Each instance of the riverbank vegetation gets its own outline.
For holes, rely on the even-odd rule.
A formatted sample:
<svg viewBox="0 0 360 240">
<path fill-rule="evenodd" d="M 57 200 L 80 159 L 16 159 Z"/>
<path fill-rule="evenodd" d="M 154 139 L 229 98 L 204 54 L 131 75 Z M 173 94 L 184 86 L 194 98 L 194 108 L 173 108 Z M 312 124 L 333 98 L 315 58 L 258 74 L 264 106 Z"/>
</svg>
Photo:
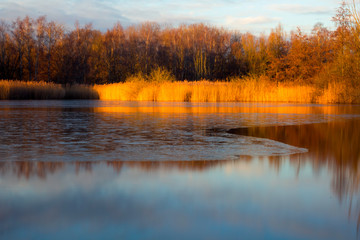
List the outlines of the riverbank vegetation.
<svg viewBox="0 0 360 240">
<path fill-rule="evenodd" d="M 288 83 L 281 83 L 275 84 L 266 77 L 262 76 L 256 78 L 234 78 L 226 82 L 222 81 L 209 81 L 205 80 L 197 81 L 156 82 L 140 80 L 141 81 L 127 81 L 124 83 L 118 83 L 102 85 L 95 85 L 94 88 L 99 94 L 100 99 L 106 100 L 147 101 L 164 101 L 207 102 L 312 102 L 316 101 L 315 97 L 316 89 L 310 86 L 304 86 Z"/>
<path fill-rule="evenodd" d="M 37 99 L 41 100 L 46 99 L 99 99 L 99 95 L 91 86 L 75 84 L 73 85 L 62 85 L 53 83 L 39 82 L 29 81 L 31 82 L 20 81 L 0 80 L 0 100 L 14 100 L 33 99 Z"/>
<path fill-rule="evenodd" d="M 105 32 L 93 29 L 91 24 L 83 26 L 77 24 L 70 30 L 55 22 L 47 21 L 46 17 L 17 19 L 11 23 L 0 21 L 0 79 L 16 79 L 22 82 L 33 82 L 29 86 L 46 86 L 53 90 L 62 89 L 67 85 L 85 84 L 93 86 L 102 99 L 165 101 L 274 101 L 297 102 L 346 103 L 360 103 L 360 22 L 358 17 L 357 4 L 348 5 L 343 2 L 333 19 L 336 29 L 330 30 L 320 24 L 316 24 L 310 33 L 299 29 L 286 33 L 280 25 L 271 31 L 269 35 L 256 35 L 231 31 L 203 24 L 183 25 L 176 27 L 161 26 L 155 23 L 145 23 L 123 28 L 119 22 Z M 49 98 L 64 95 L 57 91 L 49 91 Z M 6 98 L 6 88 L 2 87 L 1 98 Z"/>
</svg>

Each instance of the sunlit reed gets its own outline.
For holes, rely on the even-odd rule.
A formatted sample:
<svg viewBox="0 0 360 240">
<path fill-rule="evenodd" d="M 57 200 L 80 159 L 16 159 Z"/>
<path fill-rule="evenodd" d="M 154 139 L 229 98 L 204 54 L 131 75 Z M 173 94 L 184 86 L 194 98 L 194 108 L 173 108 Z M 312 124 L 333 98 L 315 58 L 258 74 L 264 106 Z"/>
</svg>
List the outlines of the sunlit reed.
<svg viewBox="0 0 360 240">
<path fill-rule="evenodd" d="M 212 82 L 205 80 L 192 82 L 184 81 L 166 82 L 130 81 L 123 83 L 117 83 L 91 86 L 83 85 L 64 85 L 42 82 L 32 82 L 0 80 L 0 100 L 11 99 L 95 99 L 108 100 L 131 101 L 196 102 L 275 102 L 298 103 L 320 103 L 324 104 L 333 103 L 360 103 L 360 92 L 357 88 L 348 87 L 344 82 L 333 82 L 328 84 L 326 88 L 320 88 L 315 85 L 309 85 L 290 83 L 273 82 L 264 77 L 256 78 L 236 79 L 232 81 L 218 81 Z"/>
<path fill-rule="evenodd" d="M 226 82 L 221 81 L 213 82 L 204 80 L 196 82 L 164 82 L 160 83 L 138 82 L 131 82 L 102 85 L 95 85 L 95 89 L 99 94 L 100 100 L 157 101 L 188 102 L 304 102 L 313 102 L 316 90 L 313 86 L 276 83 L 261 78 L 259 79 L 240 79 L 236 81 Z"/>
</svg>

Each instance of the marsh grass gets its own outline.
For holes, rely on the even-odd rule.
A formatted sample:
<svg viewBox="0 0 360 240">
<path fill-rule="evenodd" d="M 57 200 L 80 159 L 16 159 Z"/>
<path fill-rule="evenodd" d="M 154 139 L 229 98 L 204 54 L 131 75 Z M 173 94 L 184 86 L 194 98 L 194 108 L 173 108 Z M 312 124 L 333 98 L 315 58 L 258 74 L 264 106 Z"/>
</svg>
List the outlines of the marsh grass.
<svg viewBox="0 0 360 240">
<path fill-rule="evenodd" d="M 264 76 L 259 78 L 234 79 L 231 81 L 220 81 L 212 82 L 204 80 L 196 82 L 176 82 L 162 81 L 158 82 L 136 81 L 128 81 L 124 83 L 120 83 L 103 85 L 95 85 L 95 89 L 99 94 L 100 99 L 104 100 L 151 101 L 196 102 L 305 102 L 312 102 L 315 91 L 315 88 L 311 86 L 303 86 L 288 84 L 278 84 L 271 82 Z"/>
<path fill-rule="evenodd" d="M 99 99 L 99 95 L 97 91 L 91 86 L 75 84 L 76 85 L 68 85 L 64 86 L 65 91 L 65 95 L 64 98 L 67 99 Z"/>
<path fill-rule="evenodd" d="M 341 103 L 351 103 L 355 104 L 356 103 L 360 103 L 360 86 L 350 86 L 344 82 L 337 82 L 333 81 L 328 83 L 326 87 L 320 90 L 321 94 L 318 96 L 317 101 L 319 103 L 336 103 L 334 104 Z"/>
<path fill-rule="evenodd" d="M 0 100 L 11 100 L 42 99 L 98 99 L 99 97 L 98 93 L 91 87 L 83 85 L 73 85 L 63 86 L 58 84 L 42 82 L 35 82 L 31 81 L 27 82 L 20 81 L 4 80 L 0 80 Z"/>
<path fill-rule="evenodd" d="M 82 99 L 121 100 L 122 101 L 159 101 L 182 102 L 276 102 L 299 103 L 319 103 L 323 104 L 342 103 L 360 103 L 360 86 L 354 86 L 343 81 L 337 82 L 333 81 L 323 85 L 301 85 L 293 83 L 279 83 L 270 81 L 267 77 L 249 78 L 234 78 L 229 81 L 220 81 L 212 82 L 204 80 L 196 82 L 165 80 L 167 81 L 157 80 L 151 81 L 139 75 L 128 78 L 126 82 L 110 84 L 90 86 L 82 85 L 67 85 L 63 86 L 58 84 L 41 82 L 28 82 L 4 80 L 0 80 L 0 100 L 9 99 Z"/>
</svg>

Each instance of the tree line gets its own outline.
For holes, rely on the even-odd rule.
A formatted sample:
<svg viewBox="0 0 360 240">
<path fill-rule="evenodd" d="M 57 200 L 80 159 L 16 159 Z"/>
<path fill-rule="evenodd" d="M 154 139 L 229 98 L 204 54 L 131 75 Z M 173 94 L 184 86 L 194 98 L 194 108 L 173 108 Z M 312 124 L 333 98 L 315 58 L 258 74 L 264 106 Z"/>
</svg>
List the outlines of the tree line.
<svg viewBox="0 0 360 240">
<path fill-rule="evenodd" d="M 303 32 L 300 28 L 287 34 L 280 25 L 272 30 L 270 34 L 257 36 L 250 33 L 240 33 L 204 24 L 182 25 L 175 27 L 161 26 L 156 23 L 148 22 L 124 28 L 119 22 L 105 32 L 94 29 L 91 24 L 81 26 L 77 22 L 72 30 L 66 30 L 64 26 L 53 21 L 48 21 L 45 16 L 34 19 L 29 17 L 19 18 L 12 22 L 0 21 L 0 79 L 14 79 L 28 81 L 43 81 L 61 83 L 97 84 L 123 82 L 130 76 L 137 74 L 149 75 L 154 69 L 165 69 L 174 75 L 177 80 L 186 80 L 191 81 L 204 79 L 213 80 L 226 80 L 232 77 L 257 76 L 265 76 L 274 81 L 293 81 L 301 83 L 312 83 L 331 78 L 337 81 L 345 79 L 356 83 L 360 72 L 360 52 L 359 29 L 350 7 L 343 2 L 333 19 L 336 29 L 331 31 L 321 24 L 316 24 L 310 33 Z"/>
</svg>

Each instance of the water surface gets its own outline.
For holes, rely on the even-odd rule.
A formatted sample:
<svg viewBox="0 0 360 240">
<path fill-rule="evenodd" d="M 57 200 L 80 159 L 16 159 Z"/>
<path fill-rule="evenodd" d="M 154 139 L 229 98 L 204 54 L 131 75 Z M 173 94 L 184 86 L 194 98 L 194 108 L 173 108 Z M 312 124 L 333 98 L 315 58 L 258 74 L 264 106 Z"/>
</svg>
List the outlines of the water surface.
<svg viewBox="0 0 360 240">
<path fill-rule="evenodd" d="M 360 131 L 360 107 L 355 105 L 264 104 L 256 103 L 171 103 L 92 101 L 0 101 L 0 239 L 60 239 L 84 237 L 88 239 L 185 239 L 357 239 L 360 208 L 358 163 L 360 159 L 359 141 Z"/>
</svg>

